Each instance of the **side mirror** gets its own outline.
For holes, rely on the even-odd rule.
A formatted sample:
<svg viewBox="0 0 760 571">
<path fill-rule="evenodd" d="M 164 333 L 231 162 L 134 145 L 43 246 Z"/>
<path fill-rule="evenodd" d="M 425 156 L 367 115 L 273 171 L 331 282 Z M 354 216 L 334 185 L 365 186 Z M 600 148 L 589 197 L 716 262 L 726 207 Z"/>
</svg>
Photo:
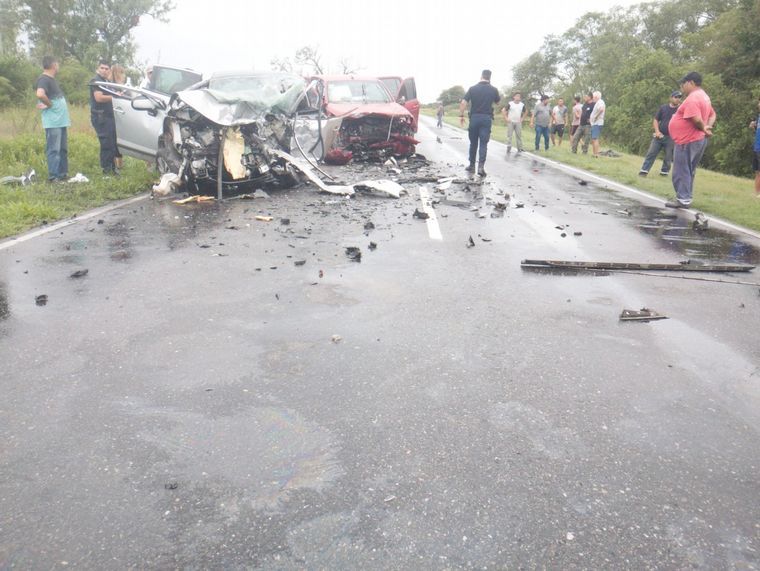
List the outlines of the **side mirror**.
<svg viewBox="0 0 760 571">
<path fill-rule="evenodd" d="M 143 111 L 155 111 L 156 107 L 155 103 L 149 99 L 145 97 L 142 97 L 132 100 L 131 104 L 133 109 Z"/>
<path fill-rule="evenodd" d="M 397 100 L 397 103 L 401 104 L 399 105 L 403 105 L 406 103 L 406 99 L 404 96 L 400 96 Z"/>
</svg>

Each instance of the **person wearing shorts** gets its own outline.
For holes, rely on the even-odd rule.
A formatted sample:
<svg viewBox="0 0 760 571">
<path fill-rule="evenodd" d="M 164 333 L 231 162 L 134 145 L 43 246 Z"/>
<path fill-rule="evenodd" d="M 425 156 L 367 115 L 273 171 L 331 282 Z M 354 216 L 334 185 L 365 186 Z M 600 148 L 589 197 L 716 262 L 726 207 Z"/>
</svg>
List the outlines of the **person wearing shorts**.
<svg viewBox="0 0 760 571">
<path fill-rule="evenodd" d="M 552 145 L 556 144 L 560 147 L 562 142 L 568 111 L 563 98 L 558 98 L 558 104 L 552 109 L 552 116 L 551 139 Z M 555 134 L 558 139 L 559 143 L 556 143 Z"/>
<path fill-rule="evenodd" d="M 602 98 L 602 95 L 600 91 L 594 91 L 593 94 L 594 108 L 590 116 L 592 145 L 593 151 L 593 156 L 597 159 L 600 155 L 600 143 L 599 141 L 604 121 L 606 110 L 606 105 Z"/>
</svg>

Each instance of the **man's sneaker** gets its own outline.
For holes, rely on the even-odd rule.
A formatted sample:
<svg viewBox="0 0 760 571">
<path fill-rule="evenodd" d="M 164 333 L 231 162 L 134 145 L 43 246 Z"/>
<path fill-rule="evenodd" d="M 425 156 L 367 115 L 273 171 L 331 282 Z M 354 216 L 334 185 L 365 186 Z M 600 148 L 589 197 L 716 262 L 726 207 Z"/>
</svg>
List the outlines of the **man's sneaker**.
<svg viewBox="0 0 760 571">
<path fill-rule="evenodd" d="M 487 174 L 483 166 L 479 166 L 478 171 L 478 175 L 482 177 L 485 177 Z"/>
<path fill-rule="evenodd" d="M 474 173 L 475 171 L 475 165 L 472 163 L 471 163 L 465 168 L 466 172 Z"/>
<path fill-rule="evenodd" d="M 646 177 L 648 175 L 648 171 L 644 170 L 640 170 L 638 174 L 638 175 L 642 177 Z"/>
<path fill-rule="evenodd" d="M 661 176 L 668 176 L 669 174 L 669 172 L 660 171 L 659 174 Z"/>
<path fill-rule="evenodd" d="M 666 202 L 665 201 L 665 206 L 669 208 L 673 208 L 688 209 L 690 205 L 686 205 L 682 203 L 676 199 L 673 199 Z"/>
<path fill-rule="evenodd" d="M 511 152 L 511 149 L 512 147 L 508 145 L 507 148 L 507 154 L 508 156 Z"/>
</svg>

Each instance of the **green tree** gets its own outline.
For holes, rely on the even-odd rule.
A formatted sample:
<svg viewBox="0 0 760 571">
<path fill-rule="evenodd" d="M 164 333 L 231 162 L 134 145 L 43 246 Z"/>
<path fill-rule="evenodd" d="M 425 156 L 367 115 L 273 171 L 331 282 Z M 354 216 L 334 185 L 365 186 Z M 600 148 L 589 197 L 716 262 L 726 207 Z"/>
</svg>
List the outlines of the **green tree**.
<svg viewBox="0 0 760 571">
<path fill-rule="evenodd" d="M 48 53 L 63 58 L 71 57 L 91 69 L 99 58 L 131 65 L 134 60 L 135 47 L 130 31 L 138 25 L 141 16 L 148 15 L 166 22 L 166 16 L 173 8 L 173 0 L 27 0 L 18 3 L 22 20 L 22 30 L 26 32 L 35 55 Z"/>
<path fill-rule="evenodd" d="M 465 90 L 463 86 L 457 85 L 442 91 L 438 99 L 440 101 L 445 105 L 457 104 L 461 101 L 465 94 Z"/>
</svg>

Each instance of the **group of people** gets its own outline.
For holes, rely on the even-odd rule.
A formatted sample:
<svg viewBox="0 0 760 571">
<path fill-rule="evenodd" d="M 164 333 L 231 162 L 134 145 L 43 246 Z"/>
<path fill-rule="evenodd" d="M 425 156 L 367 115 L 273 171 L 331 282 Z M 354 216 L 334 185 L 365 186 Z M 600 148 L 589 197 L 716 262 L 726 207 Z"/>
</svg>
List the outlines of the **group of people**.
<svg viewBox="0 0 760 571">
<path fill-rule="evenodd" d="M 665 203 L 668 208 L 689 208 L 693 199 L 693 187 L 697 167 L 706 149 L 716 118 L 710 99 L 702 87 L 702 76 L 697 72 L 690 72 L 679 81 L 680 90 L 672 92 L 668 103 L 660 106 L 652 121 L 653 137 L 639 173 L 643 177 L 647 175 L 659 153 L 665 151 L 660 175 L 667 176 L 671 170 L 675 197 Z M 535 129 L 535 150 L 539 152 L 541 139 L 548 151 L 550 136 L 552 144 L 561 145 L 566 125 L 570 124 L 571 151 L 577 154 L 578 146 L 582 141 L 582 152 L 586 155 L 591 142 L 594 157 L 600 157 L 600 140 L 606 112 L 606 105 L 599 90 L 584 95 L 584 102 L 576 95 L 572 109 L 567 108 L 561 97 L 552 108 L 549 95 L 543 95 L 530 115 L 530 126 Z M 460 124 L 464 127 L 465 113 L 469 109 L 469 157 L 468 172 L 476 172 L 476 158 L 478 175 L 485 176 L 485 161 L 494 117 L 493 106 L 501 102 L 498 90 L 490 84 L 491 70 L 484 70 L 478 83 L 469 88 L 460 103 Z M 518 154 L 523 151 L 522 125 L 529 113 L 520 93 L 516 92 L 501 111 L 507 126 L 507 155 L 511 153 L 513 136 L 516 140 Z M 755 173 L 755 196 L 760 199 L 760 99 L 758 99 L 758 118 L 749 124 L 755 133 L 753 149 L 753 169 Z"/>
<path fill-rule="evenodd" d="M 65 96 L 56 78 L 60 68 L 58 60 L 52 56 L 43 56 L 42 61 L 43 72 L 36 81 L 35 92 L 42 117 L 42 123 L 46 137 L 46 156 L 48 168 L 48 180 L 53 183 L 65 181 L 68 177 L 68 139 L 67 130 L 71 123 Z M 92 125 L 98 136 L 100 147 L 100 165 L 105 176 L 117 176 L 123 165 L 122 156 L 118 149 L 113 104 L 113 96 L 97 83 L 108 82 L 121 85 L 130 85 L 123 66 L 117 65 L 111 66 L 109 62 L 100 60 L 95 75 L 89 82 L 90 92 L 89 104 Z"/>
</svg>

